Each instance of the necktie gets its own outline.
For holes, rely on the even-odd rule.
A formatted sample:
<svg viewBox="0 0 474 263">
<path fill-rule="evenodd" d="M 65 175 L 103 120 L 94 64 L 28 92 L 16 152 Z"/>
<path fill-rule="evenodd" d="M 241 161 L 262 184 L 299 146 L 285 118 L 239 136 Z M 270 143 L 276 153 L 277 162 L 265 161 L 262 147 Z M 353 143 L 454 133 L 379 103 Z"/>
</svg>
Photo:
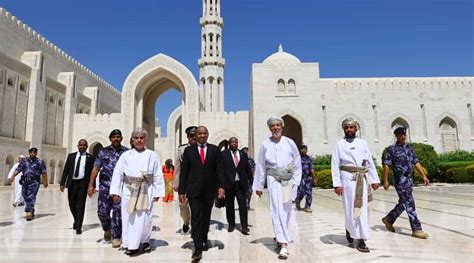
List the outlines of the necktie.
<svg viewBox="0 0 474 263">
<path fill-rule="evenodd" d="M 233 158 L 235 166 L 237 167 L 239 163 L 239 160 L 236 153 L 238 152 L 236 151 L 234 151 L 233 154 Z"/>
<path fill-rule="evenodd" d="M 200 148 L 200 158 L 203 165 L 205 164 L 205 156 L 204 149 L 204 145 L 201 145 Z"/>
<path fill-rule="evenodd" d="M 82 155 L 80 153 L 78 160 L 76 164 L 76 166 L 74 174 L 74 178 L 77 178 L 79 175 L 80 162 L 81 162 Z"/>
</svg>

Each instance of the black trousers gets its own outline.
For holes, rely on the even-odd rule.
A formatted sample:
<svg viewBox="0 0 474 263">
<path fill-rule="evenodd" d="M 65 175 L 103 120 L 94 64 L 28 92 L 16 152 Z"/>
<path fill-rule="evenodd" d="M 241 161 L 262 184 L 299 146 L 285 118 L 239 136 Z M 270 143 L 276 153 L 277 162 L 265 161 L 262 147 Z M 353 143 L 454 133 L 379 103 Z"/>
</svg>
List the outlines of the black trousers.
<svg viewBox="0 0 474 263">
<path fill-rule="evenodd" d="M 194 243 L 195 249 L 203 251 L 203 245 L 208 242 L 208 234 L 210 225 L 211 213 L 215 196 L 208 193 L 204 193 L 197 197 L 192 198 L 188 198 L 191 210 L 191 233 Z"/>
<path fill-rule="evenodd" d="M 235 226 L 235 198 L 237 198 L 237 202 L 239 207 L 239 214 L 242 228 L 248 228 L 248 219 L 247 196 L 247 189 L 245 189 L 236 181 L 231 189 L 225 189 L 226 216 L 229 226 Z"/>
<path fill-rule="evenodd" d="M 83 221 L 87 194 L 87 190 L 88 182 L 84 179 L 79 180 L 72 180 L 71 184 L 68 188 L 68 198 L 70 210 L 73 216 L 74 220 L 74 224 L 78 229 L 82 228 Z"/>
</svg>

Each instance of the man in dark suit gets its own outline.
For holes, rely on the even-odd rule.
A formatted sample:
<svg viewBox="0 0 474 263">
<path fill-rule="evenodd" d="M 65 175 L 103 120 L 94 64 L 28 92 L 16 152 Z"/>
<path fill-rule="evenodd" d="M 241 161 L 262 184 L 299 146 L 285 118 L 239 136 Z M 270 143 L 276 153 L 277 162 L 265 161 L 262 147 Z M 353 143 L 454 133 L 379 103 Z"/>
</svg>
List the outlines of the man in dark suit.
<svg viewBox="0 0 474 263">
<path fill-rule="evenodd" d="M 208 235 L 212 208 L 214 200 L 217 194 L 219 198 L 224 198 L 224 190 L 223 186 L 224 182 L 222 156 L 217 146 L 207 143 L 208 135 L 208 129 L 204 126 L 197 127 L 197 143 L 190 146 L 185 149 L 181 166 L 179 188 L 179 200 L 182 204 L 188 198 L 191 210 L 191 223 L 192 235 L 195 249 L 192 256 L 192 260 L 199 261 L 202 257 L 202 251 L 208 249 Z"/>
<path fill-rule="evenodd" d="M 68 188 L 68 196 L 69 206 L 74 219 L 73 229 L 76 230 L 76 234 L 82 234 L 82 227 L 85 208 L 85 204 L 87 195 L 87 189 L 90 176 L 93 166 L 95 160 L 93 156 L 86 152 L 89 143 L 84 139 L 78 141 L 78 152 L 70 153 L 67 158 L 60 183 L 60 191 L 64 192 L 64 188 Z"/>
<path fill-rule="evenodd" d="M 238 150 L 238 139 L 232 136 L 229 140 L 229 149 L 222 152 L 225 178 L 225 193 L 226 215 L 228 223 L 228 232 L 233 232 L 235 228 L 235 211 L 234 206 L 236 197 L 237 199 L 242 230 L 241 230 L 244 235 L 249 235 L 246 198 L 249 187 L 249 179 L 252 175 L 252 171 L 249 163 L 247 154 Z"/>
</svg>

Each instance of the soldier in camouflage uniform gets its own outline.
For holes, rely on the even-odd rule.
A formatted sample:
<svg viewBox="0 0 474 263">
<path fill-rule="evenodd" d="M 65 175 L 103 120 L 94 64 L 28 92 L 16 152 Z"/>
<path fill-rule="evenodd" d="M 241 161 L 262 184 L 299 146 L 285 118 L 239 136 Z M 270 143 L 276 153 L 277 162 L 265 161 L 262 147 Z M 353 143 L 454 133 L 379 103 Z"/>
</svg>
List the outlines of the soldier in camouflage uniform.
<svg viewBox="0 0 474 263">
<path fill-rule="evenodd" d="M 312 200 L 313 175 L 314 174 L 313 161 L 311 157 L 307 155 L 307 146 L 303 144 L 300 148 L 301 161 L 302 165 L 302 179 L 300 184 L 298 188 L 297 196 L 295 201 L 297 210 L 301 210 L 310 213 L 312 212 L 311 208 Z M 304 196 L 306 197 L 305 206 L 302 210 L 300 204 Z"/>
<path fill-rule="evenodd" d="M 31 221 L 34 217 L 36 197 L 40 186 L 41 176 L 43 176 L 43 184 L 46 189 L 48 186 L 48 182 L 46 166 L 43 160 L 37 158 L 37 148 L 30 148 L 29 151 L 29 158 L 22 158 L 18 166 L 10 179 L 11 183 L 19 173 L 22 173 L 22 178 L 20 179 L 20 183 L 22 186 L 22 195 L 24 199 L 26 204 L 25 208 L 26 216 L 26 221 Z"/>
<path fill-rule="evenodd" d="M 109 193 L 113 171 L 119 158 L 128 148 L 121 145 L 122 139 L 123 139 L 121 131 L 116 129 L 110 133 L 109 137 L 111 144 L 100 151 L 95 161 L 89 183 L 88 194 L 91 198 L 95 191 L 94 183 L 100 170 L 99 185 L 98 212 L 99 219 L 104 232 L 104 240 L 109 242 L 112 237 L 112 247 L 117 248 L 121 245 L 122 224 L 121 215 L 121 207 L 120 202 L 114 203 Z M 109 215 L 112 210 L 112 217 Z"/>
<path fill-rule="evenodd" d="M 428 236 L 422 229 L 421 224 L 417 216 L 415 208 L 415 204 L 412 192 L 413 188 L 413 167 L 423 176 L 424 184 L 429 186 L 429 181 L 423 170 L 412 146 L 406 143 L 406 129 L 403 127 L 399 127 L 394 132 L 397 139 L 397 142 L 389 147 L 384 162 L 384 189 L 389 190 L 389 184 L 388 177 L 390 168 L 392 169 L 394 178 L 394 185 L 399 197 L 398 203 L 382 220 L 388 231 L 395 232 L 393 225 L 396 220 L 405 209 L 407 212 L 412 230 L 412 236 L 418 238 L 426 239 Z"/>
<path fill-rule="evenodd" d="M 185 131 L 187 135 L 188 143 L 180 145 L 177 150 L 177 155 L 175 161 L 175 166 L 173 182 L 173 189 L 176 193 L 178 191 L 181 166 L 181 163 L 183 159 L 183 154 L 185 149 L 189 146 L 196 143 L 196 136 L 197 126 L 189 126 Z M 179 202 L 180 214 L 183 220 L 182 232 L 186 234 L 189 230 L 190 220 L 191 219 L 190 214 L 190 207 L 187 198 L 183 203 Z"/>
<path fill-rule="evenodd" d="M 249 156 L 248 151 L 248 147 L 244 147 L 243 146 L 242 151 L 248 155 L 248 159 L 252 172 L 252 176 L 250 177 L 249 178 L 249 185 L 251 186 L 253 185 L 253 175 L 255 171 L 255 168 L 256 164 L 254 159 Z M 251 199 L 253 192 L 252 187 L 249 187 L 247 194 L 247 200 L 246 200 L 248 211 L 252 210 L 250 206 Z"/>
</svg>

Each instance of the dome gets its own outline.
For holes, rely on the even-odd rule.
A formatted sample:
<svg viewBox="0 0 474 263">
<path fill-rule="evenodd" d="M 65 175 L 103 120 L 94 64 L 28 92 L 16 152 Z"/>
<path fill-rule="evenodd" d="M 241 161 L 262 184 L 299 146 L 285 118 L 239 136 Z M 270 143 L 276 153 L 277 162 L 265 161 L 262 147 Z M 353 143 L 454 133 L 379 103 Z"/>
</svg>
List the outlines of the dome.
<svg viewBox="0 0 474 263">
<path fill-rule="evenodd" d="M 266 58 L 263 62 L 265 64 L 298 64 L 302 62 L 295 56 L 286 52 L 284 52 L 282 47 L 280 44 L 278 52 L 275 53 Z"/>
</svg>

